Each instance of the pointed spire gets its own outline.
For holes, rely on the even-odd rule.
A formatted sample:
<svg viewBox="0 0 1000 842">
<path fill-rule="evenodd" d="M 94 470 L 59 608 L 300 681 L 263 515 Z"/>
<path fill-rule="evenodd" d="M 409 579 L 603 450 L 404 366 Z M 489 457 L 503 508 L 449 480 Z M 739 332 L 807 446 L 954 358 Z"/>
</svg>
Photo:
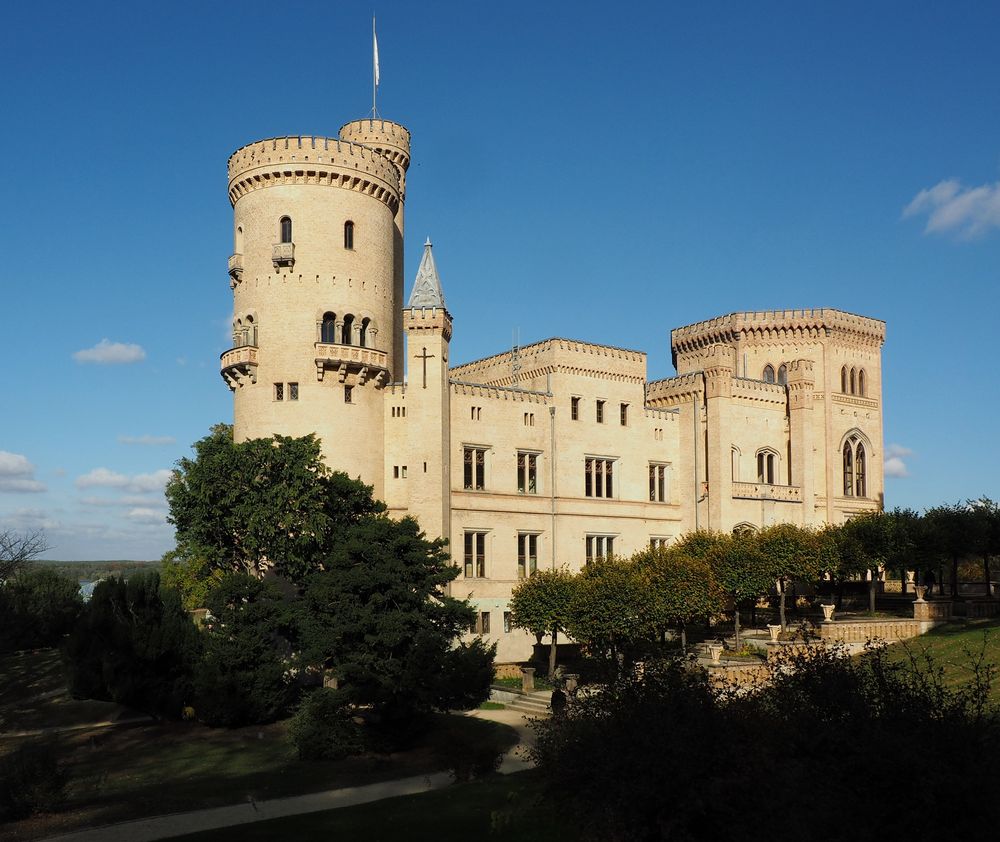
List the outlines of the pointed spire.
<svg viewBox="0 0 1000 842">
<path fill-rule="evenodd" d="M 424 247 L 424 252 L 408 303 L 408 308 L 445 308 L 445 301 L 440 281 L 432 253 L 432 244 L 428 237 Z"/>
</svg>

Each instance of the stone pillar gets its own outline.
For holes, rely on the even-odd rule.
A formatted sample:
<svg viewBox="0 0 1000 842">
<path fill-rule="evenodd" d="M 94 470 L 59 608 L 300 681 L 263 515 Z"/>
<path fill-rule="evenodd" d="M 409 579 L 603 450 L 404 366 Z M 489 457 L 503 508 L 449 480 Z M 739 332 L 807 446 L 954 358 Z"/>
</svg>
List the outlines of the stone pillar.
<svg viewBox="0 0 1000 842">
<path fill-rule="evenodd" d="M 732 347 L 719 345 L 713 347 L 704 369 L 705 383 L 706 417 L 708 502 L 708 523 L 701 524 L 702 528 L 725 531 L 732 529 L 732 482 L 731 433 L 732 383 L 735 371 Z"/>
<path fill-rule="evenodd" d="M 814 519 L 815 481 L 813 398 L 814 387 L 813 362 L 801 359 L 792 362 L 788 367 L 788 401 L 791 466 L 791 484 L 800 488 L 802 503 L 800 518 L 802 525 L 811 525 Z"/>
<path fill-rule="evenodd" d="M 535 668 L 525 667 L 521 669 L 522 675 L 522 688 L 523 692 L 528 693 L 533 692 L 535 688 L 534 680 Z"/>
</svg>

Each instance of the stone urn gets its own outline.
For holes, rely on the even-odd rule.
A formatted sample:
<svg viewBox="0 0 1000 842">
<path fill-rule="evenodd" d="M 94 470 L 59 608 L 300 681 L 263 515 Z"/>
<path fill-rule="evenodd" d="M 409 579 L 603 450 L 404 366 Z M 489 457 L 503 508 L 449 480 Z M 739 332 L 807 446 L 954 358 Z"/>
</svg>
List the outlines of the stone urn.
<svg viewBox="0 0 1000 842">
<path fill-rule="evenodd" d="M 565 681 L 565 688 L 566 692 L 572 694 L 578 689 L 579 679 L 579 674 L 566 673 L 563 677 Z"/>
<path fill-rule="evenodd" d="M 722 652 L 724 648 L 722 644 L 709 644 L 707 648 L 711 659 L 713 663 L 719 663 Z"/>
<path fill-rule="evenodd" d="M 915 602 L 919 602 L 921 603 L 925 602 L 925 594 L 927 590 L 927 586 L 921 585 L 916 585 L 914 588 L 916 595 Z"/>
<path fill-rule="evenodd" d="M 534 684 L 535 668 L 525 667 L 521 669 L 522 677 L 522 691 L 526 693 L 534 692 Z"/>
<path fill-rule="evenodd" d="M 821 604 L 821 608 L 823 612 L 824 618 L 824 622 L 832 622 L 834 617 L 835 605 L 833 604 Z"/>
<path fill-rule="evenodd" d="M 778 642 L 781 631 L 781 626 L 777 625 L 769 624 L 767 627 L 770 634 L 770 638 L 771 642 Z"/>
</svg>

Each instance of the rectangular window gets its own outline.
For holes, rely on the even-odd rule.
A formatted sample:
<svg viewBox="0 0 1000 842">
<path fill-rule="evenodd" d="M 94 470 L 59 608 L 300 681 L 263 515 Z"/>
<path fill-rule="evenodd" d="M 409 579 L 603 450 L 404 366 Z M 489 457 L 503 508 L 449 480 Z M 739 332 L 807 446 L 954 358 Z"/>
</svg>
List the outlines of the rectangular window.
<svg viewBox="0 0 1000 842">
<path fill-rule="evenodd" d="M 505 634 L 509 634 L 512 629 L 512 615 L 510 611 L 504 611 L 503 614 L 503 630 Z"/>
<path fill-rule="evenodd" d="M 579 419 L 580 397 L 571 397 L 571 420 L 575 421 Z"/>
<path fill-rule="evenodd" d="M 596 419 L 597 423 L 604 423 L 604 416 L 605 400 L 596 400 Z"/>
<path fill-rule="evenodd" d="M 517 452 L 517 487 L 519 493 L 537 494 L 537 453 Z"/>
<path fill-rule="evenodd" d="M 297 401 L 299 398 L 299 383 L 287 383 L 288 387 L 289 393 L 288 399 L 292 401 Z"/>
<path fill-rule="evenodd" d="M 655 549 L 658 548 L 662 548 L 667 546 L 670 539 L 665 537 L 650 537 L 650 547 Z"/>
<path fill-rule="evenodd" d="M 464 452 L 464 489 L 469 490 L 483 490 L 485 486 L 485 448 L 465 447 Z"/>
<path fill-rule="evenodd" d="M 766 484 L 775 485 L 775 464 L 776 458 L 774 453 L 764 451 L 757 454 L 758 483 Z"/>
<path fill-rule="evenodd" d="M 393 466 L 393 475 L 394 479 L 399 479 L 400 477 L 400 471 L 399 466 Z"/>
<path fill-rule="evenodd" d="M 626 403 L 620 403 L 620 424 L 623 426 L 627 426 L 628 422 L 628 411 L 629 405 Z"/>
<path fill-rule="evenodd" d="M 536 572 L 537 568 L 537 556 L 538 534 L 534 533 L 518 533 L 518 578 L 525 578 Z"/>
<path fill-rule="evenodd" d="M 533 413 L 525 413 L 523 418 L 524 422 L 524 426 L 534 426 L 535 417 Z"/>
<path fill-rule="evenodd" d="M 353 387 L 349 385 L 345 385 L 344 390 L 344 397 L 345 403 L 349 404 L 353 402 Z"/>
<path fill-rule="evenodd" d="M 609 498 L 613 497 L 613 467 L 615 459 L 606 459 L 586 458 L 585 463 L 585 497 L 604 497 Z"/>
<path fill-rule="evenodd" d="M 660 464 L 649 464 L 649 500 L 652 502 L 668 502 L 668 497 L 667 473 L 669 466 Z"/>
<path fill-rule="evenodd" d="M 486 533 L 467 531 L 464 535 L 464 573 L 466 578 L 485 578 L 485 547 Z"/>
<path fill-rule="evenodd" d="M 607 535 L 587 535 L 585 541 L 585 560 L 588 565 L 595 561 L 603 560 L 613 555 L 615 536 Z"/>
<path fill-rule="evenodd" d="M 471 420 L 476 421 L 481 420 L 481 407 L 471 407 L 470 410 Z"/>
<path fill-rule="evenodd" d="M 406 478 L 407 476 L 407 466 L 402 466 L 401 469 L 401 478 Z"/>
<path fill-rule="evenodd" d="M 487 636 L 490 632 L 490 612 L 480 612 L 479 617 L 479 633 Z"/>
<path fill-rule="evenodd" d="M 284 401 L 284 383 L 274 383 L 274 401 Z"/>
</svg>

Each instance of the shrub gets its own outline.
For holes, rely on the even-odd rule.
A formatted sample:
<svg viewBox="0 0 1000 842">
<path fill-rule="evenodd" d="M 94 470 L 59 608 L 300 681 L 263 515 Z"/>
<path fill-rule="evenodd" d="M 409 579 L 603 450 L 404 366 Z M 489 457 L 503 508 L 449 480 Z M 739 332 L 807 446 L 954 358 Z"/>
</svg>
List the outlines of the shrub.
<svg viewBox="0 0 1000 842">
<path fill-rule="evenodd" d="M 72 628 L 83 607 L 78 582 L 44 567 L 36 567 L 27 570 L 0 586 L 0 653 L 23 649 L 55 646 Z"/>
<path fill-rule="evenodd" d="M 439 759 L 452 776 L 456 783 L 463 783 L 495 773 L 501 764 L 504 752 L 493 739 L 483 739 L 482 735 L 470 734 L 468 729 L 451 726 L 445 726 L 443 735 L 443 739 L 436 752 Z"/>
<path fill-rule="evenodd" d="M 313 692 L 306 698 L 291 722 L 289 730 L 301 760 L 334 760 L 361 753 L 364 749 L 364 740 L 361 728 L 355 721 L 348 694 L 344 691 L 322 688 Z"/>
<path fill-rule="evenodd" d="M 65 769 L 60 765 L 54 747 L 48 743 L 27 743 L 0 757 L 0 821 L 17 820 L 39 813 L 55 811 L 62 803 L 68 776 Z"/>
</svg>

